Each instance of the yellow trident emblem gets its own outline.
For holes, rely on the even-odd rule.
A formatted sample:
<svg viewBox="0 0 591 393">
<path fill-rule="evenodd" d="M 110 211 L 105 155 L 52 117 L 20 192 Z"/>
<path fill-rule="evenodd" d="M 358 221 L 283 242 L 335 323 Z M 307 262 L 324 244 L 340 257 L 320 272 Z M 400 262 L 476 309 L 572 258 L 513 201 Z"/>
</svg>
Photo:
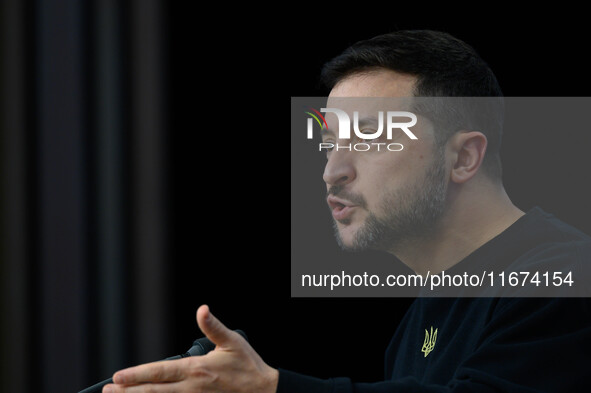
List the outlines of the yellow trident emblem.
<svg viewBox="0 0 591 393">
<path fill-rule="evenodd" d="M 431 327 L 430 334 L 426 328 L 425 331 L 425 339 L 422 347 L 421 352 L 423 352 L 425 357 L 433 350 L 436 342 L 438 329 L 436 329 L 433 333 L 433 328 L 431 325 Z"/>
</svg>

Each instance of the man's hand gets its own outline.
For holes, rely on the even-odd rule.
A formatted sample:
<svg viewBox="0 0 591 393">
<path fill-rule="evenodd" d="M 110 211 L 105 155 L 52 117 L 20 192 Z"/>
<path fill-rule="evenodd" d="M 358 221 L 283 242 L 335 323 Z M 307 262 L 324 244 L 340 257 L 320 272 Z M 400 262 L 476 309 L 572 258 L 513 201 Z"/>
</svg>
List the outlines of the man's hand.
<svg viewBox="0 0 591 393">
<path fill-rule="evenodd" d="M 197 322 L 200 329 L 216 346 L 214 350 L 203 356 L 191 357 L 175 360 L 155 362 L 126 369 L 116 372 L 113 377 L 114 384 L 106 385 L 103 389 L 103 393 L 152 393 L 193 392 L 198 393 L 213 392 L 276 393 L 278 378 L 278 371 L 268 366 L 241 335 L 228 329 L 215 317 L 210 312 L 208 306 L 204 305 L 197 310 Z"/>
</svg>

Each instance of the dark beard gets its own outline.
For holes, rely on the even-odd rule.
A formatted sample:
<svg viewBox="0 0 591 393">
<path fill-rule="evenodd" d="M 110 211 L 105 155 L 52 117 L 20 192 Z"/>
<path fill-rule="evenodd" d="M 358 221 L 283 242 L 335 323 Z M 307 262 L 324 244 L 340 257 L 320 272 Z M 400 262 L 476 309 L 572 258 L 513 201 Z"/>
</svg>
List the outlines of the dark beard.
<svg viewBox="0 0 591 393">
<path fill-rule="evenodd" d="M 427 237 L 434 229 L 437 222 L 444 212 L 447 189 L 447 181 L 445 169 L 443 151 L 438 151 L 431 166 L 427 170 L 423 179 L 415 184 L 392 192 L 384 198 L 378 210 L 385 212 L 380 218 L 374 212 L 370 212 L 363 225 L 356 233 L 352 245 L 345 245 L 340 236 L 336 221 L 333 222 L 337 241 L 341 248 L 348 251 L 377 250 L 392 250 L 401 245 Z"/>
</svg>

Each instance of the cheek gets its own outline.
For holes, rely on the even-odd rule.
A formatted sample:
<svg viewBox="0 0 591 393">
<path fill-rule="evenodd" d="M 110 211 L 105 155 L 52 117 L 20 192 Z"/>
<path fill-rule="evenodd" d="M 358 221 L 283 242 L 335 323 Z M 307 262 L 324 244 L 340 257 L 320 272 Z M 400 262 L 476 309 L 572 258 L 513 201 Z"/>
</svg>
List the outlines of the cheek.
<svg viewBox="0 0 591 393">
<path fill-rule="evenodd" d="M 423 166 L 425 160 L 420 158 L 422 154 L 408 149 L 397 152 L 385 152 L 381 154 L 376 154 L 372 156 L 367 156 L 364 163 L 372 177 L 377 181 L 382 181 L 387 182 L 392 178 L 402 178 L 409 174 L 415 173 L 416 169 Z"/>
<path fill-rule="evenodd" d="M 406 164 L 394 159 L 391 158 L 375 160 L 372 162 L 366 162 L 359 186 L 363 189 L 362 193 L 366 199 L 369 207 L 375 209 L 380 203 L 384 196 L 399 187 L 406 181 L 406 177 L 405 173 L 407 173 Z"/>
<path fill-rule="evenodd" d="M 416 179 L 423 175 L 434 158 L 434 150 L 431 144 L 427 143 L 424 141 L 420 141 L 414 143 L 410 142 L 406 144 L 403 151 L 396 153 L 398 155 L 391 157 L 389 169 L 392 171 L 396 171 L 407 177 Z"/>
<path fill-rule="evenodd" d="M 424 174 L 429 163 L 432 158 L 430 151 L 426 151 L 418 146 L 407 149 L 406 145 L 404 150 L 400 152 L 385 152 L 382 154 L 368 155 L 360 159 L 358 167 L 363 168 L 364 176 L 363 184 L 365 189 L 364 193 L 370 205 L 374 205 L 378 201 L 385 195 L 395 190 L 415 183 Z"/>
</svg>

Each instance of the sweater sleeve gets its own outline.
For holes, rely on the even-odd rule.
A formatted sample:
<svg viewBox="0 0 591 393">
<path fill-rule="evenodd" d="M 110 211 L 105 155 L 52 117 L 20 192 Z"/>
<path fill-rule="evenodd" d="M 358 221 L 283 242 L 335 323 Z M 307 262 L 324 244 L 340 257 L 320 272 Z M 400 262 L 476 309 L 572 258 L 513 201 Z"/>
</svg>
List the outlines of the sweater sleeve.
<svg viewBox="0 0 591 393">
<path fill-rule="evenodd" d="M 520 299 L 510 298 L 499 302 L 496 314 L 481 334 L 481 339 L 473 354 L 460 365 L 451 381 L 444 385 L 426 385 L 411 377 L 373 383 L 354 383 L 349 378 L 319 379 L 284 370 L 279 371 L 280 375 L 277 393 L 471 393 L 504 392 L 526 393 L 541 392 L 578 392 L 588 390 L 588 366 L 591 362 L 591 311 L 589 298 L 552 299 Z"/>
<path fill-rule="evenodd" d="M 342 378 L 322 379 L 309 376 L 286 370 L 279 368 L 279 378 L 277 390 L 277 393 L 291 393 L 300 392 L 313 393 L 352 392 L 351 387 L 351 381 L 347 378 Z"/>
</svg>

